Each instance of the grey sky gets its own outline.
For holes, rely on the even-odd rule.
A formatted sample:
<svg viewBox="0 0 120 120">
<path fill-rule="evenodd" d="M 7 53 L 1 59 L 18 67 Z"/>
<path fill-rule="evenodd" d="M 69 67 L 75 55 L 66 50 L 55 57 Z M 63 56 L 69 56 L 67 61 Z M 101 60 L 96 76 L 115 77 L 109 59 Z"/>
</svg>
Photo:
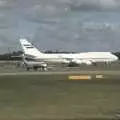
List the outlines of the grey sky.
<svg viewBox="0 0 120 120">
<path fill-rule="evenodd" d="M 120 51 L 120 0 L 0 0 L 0 49 L 1 53 L 7 52 L 9 47 L 12 50 L 19 49 L 18 40 L 20 36 L 28 38 L 30 42 L 31 41 L 39 48 L 43 50 L 50 49 L 55 49 L 71 51 Z"/>
</svg>

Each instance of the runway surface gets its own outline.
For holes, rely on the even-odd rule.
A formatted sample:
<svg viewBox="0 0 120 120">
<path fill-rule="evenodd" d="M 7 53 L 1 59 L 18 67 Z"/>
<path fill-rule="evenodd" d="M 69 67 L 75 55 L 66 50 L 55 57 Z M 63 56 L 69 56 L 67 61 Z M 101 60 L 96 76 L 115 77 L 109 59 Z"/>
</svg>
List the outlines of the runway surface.
<svg viewBox="0 0 120 120">
<path fill-rule="evenodd" d="M 109 120 L 118 118 L 119 114 L 120 106 L 120 71 L 109 71 L 105 70 L 103 71 L 86 71 L 52 72 L 24 72 L 4 73 L 0 73 L 0 119 L 3 120 L 98 120 L 96 119 L 103 120 Z M 80 76 L 82 75 L 86 76 L 88 75 L 92 76 L 92 80 L 85 81 L 87 80 L 78 81 L 74 80 L 69 80 L 67 76 Z M 95 78 L 97 74 L 99 77 Z M 104 77 L 100 77 L 101 75 Z"/>
<path fill-rule="evenodd" d="M 110 70 L 95 71 L 89 70 L 91 71 L 83 71 L 79 70 L 81 71 L 55 71 L 49 72 L 51 71 L 42 72 L 38 71 L 40 72 L 9 72 L 11 73 L 8 72 L 4 73 L 0 73 L 0 76 L 13 75 L 57 75 L 58 74 L 59 75 L 64 74 L 62 75 L 69 74 L 99 74 L 114 75 L 120 75 L 120 71 L 116 70 L 111 71 L 113 70 L 108 71 Z"/>
</svg>

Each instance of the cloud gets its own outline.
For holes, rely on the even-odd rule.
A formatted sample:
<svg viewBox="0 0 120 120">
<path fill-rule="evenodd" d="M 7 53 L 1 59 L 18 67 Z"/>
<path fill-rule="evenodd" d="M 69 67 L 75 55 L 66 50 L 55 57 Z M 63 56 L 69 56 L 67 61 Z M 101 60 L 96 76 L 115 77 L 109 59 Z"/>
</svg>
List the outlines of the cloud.
<svg viewBox="0 0 120 120">
<path fill-rule="evenodd" d="M 7 1 L 3 0 L 0 0 L 0 6 L 6 6 L 7 5 Z"/>
<path fill-rule="evenodd" d="M 48 19 L 50 19 L 58 17 L 63 17 L 74 11 L 108 11 L 119 10 L 120 8 L 120 2 L 116 0 L 0 0 L 0 9 L 6 11 L 6 10 L 10 11 L 19 17 L 24 19 L 28 21 L 34 22 L 49 21 Z"/>
<path fill-rule="evenodd" d="M 8 48 L 11 50 L 16 50 L 14 49 L 19 50 L 18 39 L 18 37 L 15 31 L 17 31 L 15 29 L 11 28 L 7 29 L 3 29 L 1 30 L 0 28 L 0 53 L 3 53 L 8 52 Z"/>
<path fill-rule="evenodd" d="M 120 31 L 119 24 L 116 24 L 116 22 L 120 24 L 119 19 L 120 4 L 119 0 L 0 0 L 0 51 L 6 50 L 4 46 L 8 47 L 13 45 L 13 47 L 17 45 L 16 39 L 20 37 L 21 33 L 25 33 L 27 37 L 34 36 L 30 38 L 35 41 L 39 48 L 50 49 L 65 49 L 68 51 L 80 51 L 87 50 L 85 51 L 108 50 L 116 50 L 119 46 Z M 97 12 L 101 10 L 103 12 Z M 114 25 L 115 22 L 115 27 Z"/>
<path fill-rule="evenodd" d="M 72 12 L 76 12 L 77 11 L 81 12 L 102 11 L 119 11 L 120 9 L 120 2 L 116 0 L 11 0 L 12 2 L 11 1 L 12 8 L 16 8 L 15 9 L 18 13 L 19 16 L 27 21 L 35 22 L 37 23 L 46 22 L 44 23 L 51 22 L 56 22 L 56 20 L 54 19 L 69 16 Z"/>
<path fill-rule="evenodd" d="M 14 7 L 15 5 L 13 1 L 15 0 L 0 0 L 0 29 L 7 29 L 12 28 L 17 26 L 17 20 L 16 17 L 17 19 L 16 15 L 17 17 L 16 10 Z"/>
<path fill-rule="evenodd" d="M 14 8 L 15 6 L 16 8 L 16 4 L 15 0 L 0 0 L 0 9 L 3 10 L 8 10 L 9 8 L 9 10 Z M 17 1 L 18 0 L 16 0 L 16 1 Z"/>
<path fill-rule="evenodd" d="M 113 50 L 115 51 L 119 49 L 119 45 L 120 29 L 120 24 L 114 24 L 116 23 L 111 24 L 105 23 L 90 23 L 88 22 L 79 24 L 79 22 L 73 21 L 70 18 L 69 22 L 68 20 L 63 20 L 58 24 L 44 24 L 40 25 L 39 29 L 38 29 L 33 38 L 33 42 L 41 49 L 45 49 L 43 50 L 50 49 L 56 49 L 70 51 L 109 51 Z"/>
<path fill-rule="evenodd" d="M 98 10 L 100 11 L 105 10 L 115 10 L 119 9 L 120 5 L 116 0 L 75 0 L 73 1 L 71 0 L 71 2 L 70 6 L 72 10 L 78 10 L 87 11 L 92 10 L 97 11 L 95 10 L 99 11 Z"/>
<path fill-rule="evenodd" d="M 5 29 L 12 28 L 17 26 L 17 22 L 15 17 L 14 19 L 12 18 L 11 17 L 9 14 L 9 13 L 2 14 L 1 12 L 0 17 L 0 29 Z"/>
</svg>

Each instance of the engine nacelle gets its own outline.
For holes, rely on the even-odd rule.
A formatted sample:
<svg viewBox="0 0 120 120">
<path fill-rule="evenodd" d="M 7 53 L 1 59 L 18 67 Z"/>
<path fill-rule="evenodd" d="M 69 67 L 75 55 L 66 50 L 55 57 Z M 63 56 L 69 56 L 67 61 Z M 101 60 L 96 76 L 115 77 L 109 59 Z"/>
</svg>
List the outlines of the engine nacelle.
<svg viewBox="0 0 120 120">
<path fill-rule="evenodd" d="M 90 61 L 86 61 L 85 64 L 90 65 L 92 65 L 92 62 Z"/>
<path fill-rule="evenodd" d="M 72 62 L 78 64 L 82 64 L 82 61 L 77 59 L 73 59 Z"/>
<path fill-rule="evenodd" d="M 77 64 L 81 64 L 84 63 L 80 60 L 76 60 L 75 63 Z"/>
<path fill-rule="evenodd" d="M 71 63 L 70 62 L 69 60 L 63 59 L 62 63 L 67 64 Z"/>
<path fill-rule="evenodd" d="M 93 63 L 91 61 L 87 60 L 81 60 L 75 59 L 71 61 L 77 64 L 84 64 L 91 65 Z"/>
</svg>

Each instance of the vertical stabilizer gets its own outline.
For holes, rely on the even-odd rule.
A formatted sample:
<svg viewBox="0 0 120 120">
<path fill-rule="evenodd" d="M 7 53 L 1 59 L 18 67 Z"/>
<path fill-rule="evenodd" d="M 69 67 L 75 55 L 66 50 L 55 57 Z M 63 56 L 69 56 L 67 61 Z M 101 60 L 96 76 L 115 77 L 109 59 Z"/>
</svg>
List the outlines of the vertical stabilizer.
<svg viewBox="0 0 120 120">
<path fill-rule="evenodd" d="M 29 42 L 25 39 L 20 39 L 20 43 L 23 51 L 25 53 L 23 54 L 34 56 L 36 57 L 42 54 L 44 53 L 42 53 Z"/>
</svg>

